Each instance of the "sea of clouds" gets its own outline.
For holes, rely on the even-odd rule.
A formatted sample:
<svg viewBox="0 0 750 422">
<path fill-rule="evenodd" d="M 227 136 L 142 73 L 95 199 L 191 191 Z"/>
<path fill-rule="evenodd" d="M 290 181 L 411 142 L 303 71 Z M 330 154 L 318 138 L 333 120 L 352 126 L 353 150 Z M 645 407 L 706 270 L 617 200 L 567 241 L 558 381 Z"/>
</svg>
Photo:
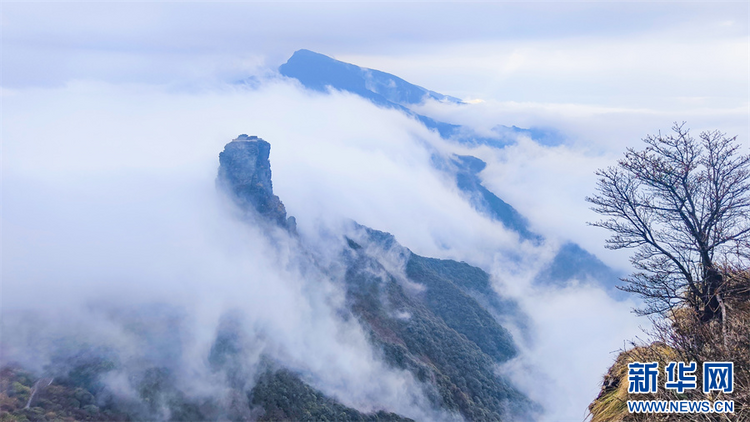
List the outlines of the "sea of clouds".
<svg viewBox="0 0 750 422">
<path fill-rule="evenodd" d="M 244 132 L 270 141 L 274 190 L 297 219 L 302 240 L 319 248 L 340 247 L 326 239 L 349 219 L 394 234 L 400 243 L 421 255 L 465 261 L 491 272 L 498 293 L 516 299 L 531 321 L 529 330 L 510 326 L 523 353 L 498 371 L 509 375 L 520 389 L 544 406 L 550 419 L 580 418 L 598 390 L 598 382 L 624 341 L 639 334 L 638 321 L 630 312 L 633 302 L 616 302 L 595 286 L 544 289 L 531 284 L 534 274 L 552 258 L 561 241 L 573 237 L 557 221 L 580 221 L 580 216 L 555 216 L 569 211 L 563 206 L 527 200 L 540 208 L 536 213 L 517 206 L 549 240 L 537 247 L 473 209 L 451 178 L 432 167 L 431 154 L 474 153 L 490 163 L 481 176 L 487 185 L 514 205 L 520 190 L 533 197 L 555 189 L 555 198 L 565 198 L 565 190 L 533 181 L 560 174 L 555 158 L 601 164 L 608 156 L 589 155 L 568 147 L 543 147 L 524 139 L 504 150 L 470 149 L 449 143 L 398 111 L 377 108 L 365 100 L 343 93 L 322 94 L 305 91 L 294 82 L 272 77 L 255 89 L 230 84 L 187 93 L 156 86 L 78 82 L 55 88 L 4 91 L 3 246 L 3 361 L 18 361 L 42 371 L 66 341 L 117 350 L 125 371 L 166 364 L 178 374 L 186 395 L 198 397 L 226 395 L 224 381 L 210 370 L 206 360 L 223 317 L 235 314 L 251 340 L 246 355 L 250 375 L 262 352 L 271 355 L 325 393 L 361 410 L 385 409 L 420 419 L 451 418 L 430 408 L 418 383 L 408 373 L 388 368 L 354 319 L 342 318 L 343 290 L 335 275 L 311 270 L 302 246 L 280 233 L 272 235 L 239 218 L 215 184 L 219 154 L 224 144 Z M 111 387 L 124 395 L 133 393 L 126 376 L 110 376 Z M 513 189 L 501 187 L 526 169 L 531 179 Z M 133 330 L 133 317 L 143 326 L 155 325 L 154 330 Z M 586 176 L 574 173 L 570 184 Z M 580 192 L 573 183 L 567 191 Z"/>
</svg>

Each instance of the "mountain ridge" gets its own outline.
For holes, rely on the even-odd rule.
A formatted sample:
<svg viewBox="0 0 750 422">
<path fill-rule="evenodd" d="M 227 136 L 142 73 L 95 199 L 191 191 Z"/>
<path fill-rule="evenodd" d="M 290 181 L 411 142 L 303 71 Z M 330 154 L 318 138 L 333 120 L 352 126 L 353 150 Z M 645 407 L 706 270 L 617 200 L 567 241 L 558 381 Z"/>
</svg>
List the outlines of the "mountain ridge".
<svg viewBox="0 0 750 422">
<path fill-rule="evenodd" d="M 320 92 L 325 92 L 329 88 L 350 92 L 368 100 L 379 106 L 396 109 L 422 122 L 427 128 L 436 130 L 443 138 L 452 139 L 469 146 L 486 145 L 502 149 L 515 136 L 527 136 L 540 140 L 543 145 L 556 145 L 560 143 L 560 135 L 555 130 L 535 128 L 525 129 L 514 126 L 496 126 L 491 131 L 497 135 L 493 138 L 479 136 L 462 126 L 441 122 L 414 112 L 407 107 L 431 99 L 462 104 L 459 99 L 447 96 L 410 83 L 392 74 L 339 61 L 322 54 L 303 49 L 295 52 L 286 63 L 279 66 L 279 72 L 284 76 L 296 79 L 305 87 Z M 484 186 L 478 174 L 487 166 L 481 159 L 467 155 L 447 157 L 435 153 L 431 159 L 434 167 L 449 174 L 454 178 L 457 188 L 464 193 L 471 204 L 478 211 L 518 234 L 520 238 L 538 246 L 545 242 L 544 236 L 534 232 L 528 220 L 512 206 Z M 621 274 L 605 265 L 602 261 L 576 244 L 568 241 L 562 244 L 556 256 L 533 281 L 538 284 L 564 286 L 579 283 L 600 285 L 615 299 L 625 298 L 615 287 L 620 281 Z M 566 259 L 579 264 L 575 272 L 565 264 Z M 384 93 L 369 88 L 387 86 L 392 89 Z M 378 80 L 377 84 L 370 83 L 368 88 L 367 74 Z M 403 90 L 399 93 L 393 93 L 399 88 Z"/>
<path fill-rule="evenodd" d="M 465 145 L 475 146 L 484 144 L 500 148 L 515 142 L 517 136 L 529 136 L 543 141 L 544 145 L 556 145 L 562 142 L 562 136 L 557 131 L 543 128 L 532 128 L 526 129 L 513 126 L 496 125 L 492 130 L 493 136 L 480 136 L 468 127 L 441 121 L 414 111 L 409 107 L 422 104 L 427 100 L 432 100 L 459 105 L 466 104 L 463 100 L 436 92 L 411 83 L 395 75 L 383 71 L 362 67 L 337 60 L 325 55 L 305 49 L 301 49 L 294 52 L 287 62 L 281 65 L 278 70 L 281 75 L 298 80 L 305 88 L 324 93 L 329 88 L 353 93 L 381 107 L 396 109 L 418 120 L 429 129 L 437 131 L 442 138 L 454 140 Z"/>
<path fill-rule="evenodd" d="M 344 284 L 349 310 L 366 331 L 373 346 L 382 351 L 385 362 L 395 368 L 409 370 L 422 384 L 428 397 L 433 404 L 450 412 L 457 412 L 471 420 L 530 420 L 538 407 L 510 384 L 508 380 L 494 373 L 494 366 L 507 361 L 518 353 L 511 333 L 499 323 L 492 312 L 484 308 L 474 296 L 479 295 L 494 303 L 500 312 L 508 300 L 500 297 L 491 287 L 488 274 L 479 268 L 449 260 L 439 260 L 418 256 L 397 243 L 393 235 L 353 223 L 342 239 L 341 261 L 344 266 Z M 230 143 L 221 154 L 238 154 L 238 160 L 227 158 L 221 164 L 247 162 L 247 169 L 237 169 L 233 172 L 219 170 L 219 176 L 257 171 L 266 174 L 269 167 L 264 140 L 253 136 L 241 142 L 264 142 L 263 148 L 236 148 Z M 248 211 L 263 213 L 252 205 L 258 201 L 245 200 L 236 203 Z M 247 190 L 234 188 L 232 183 L 242 179 L 227 179 L 227 192 L 247 194 Z M 384 255 L 402 265 L 404 273 L 392 272 L 393 262 L 382 262 Z M 256 151 L 259 156 L 246 156 L 247 151 Z M 507 312 L 519 312 L 512 305 Z M 251 191 L 266 196 L 268 192 Z M 265 163 L 257 166 L 258 157 Z"/>
</svg>

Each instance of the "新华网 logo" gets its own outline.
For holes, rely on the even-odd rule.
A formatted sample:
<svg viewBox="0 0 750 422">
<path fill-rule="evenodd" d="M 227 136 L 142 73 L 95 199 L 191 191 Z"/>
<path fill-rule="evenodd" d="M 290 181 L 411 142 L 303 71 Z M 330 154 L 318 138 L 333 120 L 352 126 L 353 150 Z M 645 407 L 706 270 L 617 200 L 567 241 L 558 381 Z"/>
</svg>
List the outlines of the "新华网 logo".
<svg viewBox="0 0 750 422">
<path fill-rule="evenodd" d="M 718 400 L 712 403 L 708 400 L 629 400 L 627 403 L 630 413 L 734 413 L 734 401 Z M 646 394 L 658 392 L 659 368 L 659 362 L 633 362 L 628 365 L 628 393 L 637 394 Z M 704 362 L 702 366 L 703 392 L 708 395 L 713 392 L 732 393 L 733 389 L 733 362 Z M 665 368 L 666 381 L 663 388 L 681 394 L 688 390 L 698 388 L 698 365 L 694 362 L 670 362 Z"/>
</svg>

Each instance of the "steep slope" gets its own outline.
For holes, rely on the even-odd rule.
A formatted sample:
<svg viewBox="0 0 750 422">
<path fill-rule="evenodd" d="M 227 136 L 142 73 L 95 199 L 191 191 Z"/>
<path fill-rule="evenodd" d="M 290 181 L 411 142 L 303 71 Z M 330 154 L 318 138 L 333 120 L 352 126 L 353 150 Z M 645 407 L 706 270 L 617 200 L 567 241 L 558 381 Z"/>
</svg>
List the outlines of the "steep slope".
<svg viewBox="0 0 750 422">
<path fill-rule="evenodd" d="M 269 157 L 271 145 L 257 137 L 242 135 L 225 146 L 220 156 L 216 185 L 232 199 L 246 224 L 260 225 L 275 240 L 285 237 L 299 250 L 307 272 L 330 276 L 346 294 L 346 307 L 335 311 L 345 320 L 358 321 L 368 337 L 376 356 L 394 369 L 409 371 L 418 382 L 419 394 L 446 415 L 484 421 L 534 421 L 540 408 L 517 390 L 499 372 L 500 365 L 518 354 L 512 336 L 500 321 L 520 314 L 516 304 L 494 292 L 488 273 L 465 263 L 421 257 L 398 244 L 392 235 L 352 223 L 340 236 L 330 267 L 323 267 L 315 249 L 305 246 L 305 239 L 298 236 L 281 200 L 273 192 Z M 220 394 L 197 394 L 184 386 L 185 375 L 179 364 L 185 334 L 180 327 L 180 320 L 185 317 L 183 309 L 159 303 L 107 310 L 110 316 L 120 322 L 128 336 L 138 337 L 141 348 L 136 356 L 122 354 L 108 346 L 97 346 L 64 338 L 55 347 L 42 373 L 35 375 L 8 366 L 0 374 L 0 420 L 39 421 L 63 419 L 88 420 L 170 420 L 191 421 L 214 420 L 322 420 L 405 421 L 410 419 L 384 410 L 367 413 L 348 407 L 314 387 L 315 373 L 298 373 L 284 366 L 280 357 L 261 347 L 260 335 L 244 326 L 242 315 L 222 314 L 203 368 Z"/>
<path fill-rule="evenodd" d="M 486 166 L 485 162 L 473 156 L 456 156 L 447 164 L 442 164 L 443 169 L 452 167 L 451 172 L 455 174 L 456 183 L 459 189 L 468 194 L 474 207 L 494 219 L 502 223 L 507 228 L 517 232 L 524 239 L 529 240 L 536 244 L 540 244 L 543 240 L 542 236 L 531 231 L 528 220 L 510 205 L 498 197 L 483 185 L 478 175 Z"/>
<path fill-rule="evenodd" d="M 373 236 L 380 238 L 391 235 L 365 228 L 366 234 L 356 241 L 348 241 L 346 283 L 352 310 L 370 333 L 372 342 L 382 348 L 387 361 L 396 367 L 411 370 L 419 380 L 433 386 L 435 393 L 431 400 L 447 410 L 457 411 L 470 420 L 529 420 L 537 408 L 494 370 L 496 364 L 504 362 L 516 354 L 516 348 L 509 333 L 468 293 L 474 284 L 481 284 L 486 275 L 482 270 L 452 261 L 430 260 L 406 251 L 406 273 L 400 276 L 385 267 L 393 267 L 393 263 L 382 262 L 383 257 L 401 246 L 397 244 L 388 249 L 380 249 Z M 471 269 L 466 273 L 455 273 L 450 270 L 457 266 Z M 488 300 L 497 299 L 496 294 L 489 291 Z"/>
<path fill-rule="evenodd" d="M 254 421 L 314 421 L 408 422 L 413 420 L 388 412 L 363 413 L 339 403 L 306 384 L 295 373 L 269 365 L 261 374 L 250 393 L 236 388 L 229 403 L 209 399 L 200 401 L 190 400 L 178 390 L 178 383 L 166 368 L 152 368 L 146 371 L 138 387 L 138 396 L 127 400 L 113 397 L 105 391 L 73 377 L 66 377 L 61 379 L 39 378 L 17 367 L 6 367 L 0 370 L 0 421 L 38 422 L 63 420 L 68 421 L 120 421 L 143 420 L 205 421 L 209 420 Z"/>
<path fill-rule="evenodd" d="M 488 275 L 480 269 L 459 262 L 425 258 L 414 254 L 397 243 L 392 235 L 353 224 L 342 241 L 341 262 L 344 266 L 344 282 L 350 310 L 367 331 L 374 346 L 381 350 L 386 362 L 397 368 L 409 370 L 425 387 L 433 403 L 451 412 L 457 412 L 471 420 L 530 420 L 538 408 L 496 372 L 496 365 L 506 361 L 517 353 L 510 332 L 501 326 L 495 316 L 507 312 L 518 312 L 511 302 L 501 298 L 492 290 Z M 283 407 L 273 410 L 286 415 L 297 414 L 301 411 Z M 231 154 L 255 149 L 230 147 L 221 154 Z M 265 141 L 254 138 L 244 138 L 233 142 L 257 143 Z M 242 157 L 253 165 L 258 157 Z M 265 156 L 265 145 L 257 151 Z M 229 191 L 236 191 L 229 180 Z M 488 310 L 481 303 L 492 304 Z M 265 169 L 265 164 L 256 168 Z"/>
<path fill-rule="evenodd" d="M 287 218 L 285 207 L 278 197 L 273 192 L 269 159 L 270 144 L 254 136 L 252 137 L 243 134 L 225 146 L 225 150 L 219 155 L 220 166 L 217 183 L 220 187 L 229 189 L 232 193 L 232 197 L 241 208 L 251 208 L 263 217 L 280 226 L 287 228 L 292 231 L 296 231 L 296 223 L 294 217 Z"/>
<path fill-rule="evenodd" d="M 339 404 L 303 382 L 298 376 L 288 370 L 280 369 L 266 371 L 261 375 L 251 393 L 253 405 L 264 409 L 264 414 L 257 419 L 261 422 L 292 421 L 308 422 L 327 421 L 378 422 L 408 422 L 413 420 L 391 413 L 382 411 L 366 414 Z"/>
</svg>

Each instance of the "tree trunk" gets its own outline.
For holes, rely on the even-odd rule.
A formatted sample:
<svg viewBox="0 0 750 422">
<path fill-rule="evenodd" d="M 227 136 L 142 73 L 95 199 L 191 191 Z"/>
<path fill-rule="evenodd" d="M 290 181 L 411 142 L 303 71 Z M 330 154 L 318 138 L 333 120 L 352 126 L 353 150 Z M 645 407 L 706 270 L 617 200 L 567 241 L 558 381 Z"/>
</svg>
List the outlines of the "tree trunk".
<svg viewBox="0 0 750 422">
<path fill-rule="evenodd" d="M 702 300 L 704 309 L 700 320 L 705 323 L 715 319 L 722 320 L 722 316 L 721 305 L 718 298 L 718 291 L 723 282 L 723 278 L 720 272 L 712 267 L 710 267 L 705 270 L 704 283 L 704 288 Z"/>
<path fill-rule="evenodd" d="M 724 349 L 724 353 L 728 353 L 728 348 L 727 327 L 727 320 L 728 316 L 727 313 L 726 306 L 723 300 L 722 301 L 721 292 L 716 295 L 720 305 L 721 313 L 722 336 Z"/>
</svg>

